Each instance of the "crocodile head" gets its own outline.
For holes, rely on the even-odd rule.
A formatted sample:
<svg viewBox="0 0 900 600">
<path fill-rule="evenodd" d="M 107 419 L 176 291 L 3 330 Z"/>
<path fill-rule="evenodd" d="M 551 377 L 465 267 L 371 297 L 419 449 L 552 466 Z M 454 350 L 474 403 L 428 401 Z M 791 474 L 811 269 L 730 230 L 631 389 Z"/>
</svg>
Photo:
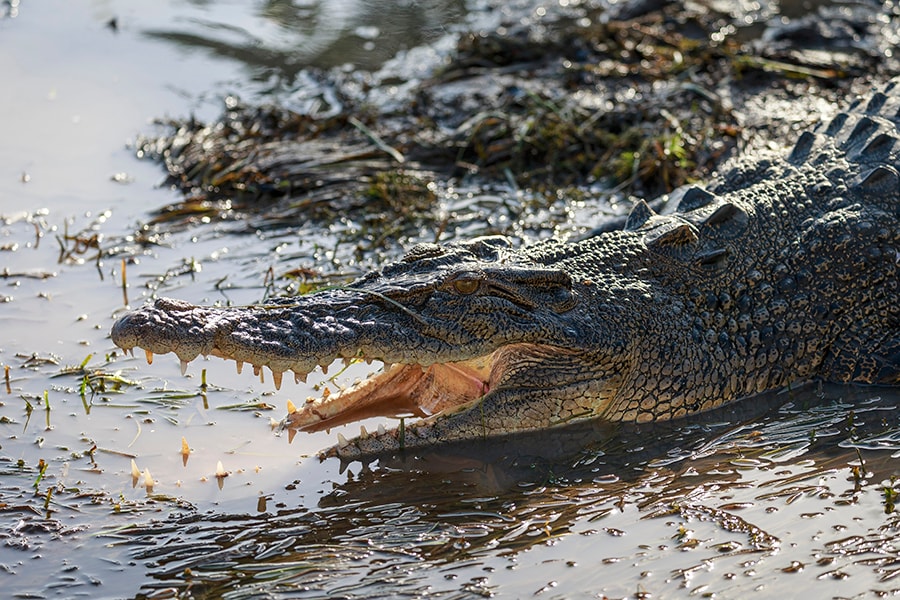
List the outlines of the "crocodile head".
<svg viewBox="0 0 900 600">
<path fill-rule="evenodd" d="M 150 361 L 154 353 L 175 353 L 185 365 L 199 355 L 213 355 L 252 365 L 256 374 L 264 367 L 271 369 L 276 387 L 280 387 L 283 373 L 289 370 L 300 380 L 320 365 L 325 368 L 336 359 L 384 361 L 384 370 L 345 390 L 290 410 L 285 424 L 292 429 L 318 430 L 369 416 L 411 414 L 423 418 L 394 430 L 364 433 L 349 443 L 342 439 L 332 452 L 345 456 L 380 453 L 405 448 L 538 429 L 602 414 L 627 368 L 622 350 L 626 335 L 598 324 L 596 304 L 588 321 L 583 310 L 585 282 L 576 282 L 562 269 L 549 267 L 510 247 L 505 238 L 493 237 L 446 245 L 424 244 L 415 247 L 401 260 L 342 287 L 246 307 L 204 307 L 162 298 L 122 317 L 111 330 L 114 343 L 127 350 L 144 348 Z"/>
</svg>

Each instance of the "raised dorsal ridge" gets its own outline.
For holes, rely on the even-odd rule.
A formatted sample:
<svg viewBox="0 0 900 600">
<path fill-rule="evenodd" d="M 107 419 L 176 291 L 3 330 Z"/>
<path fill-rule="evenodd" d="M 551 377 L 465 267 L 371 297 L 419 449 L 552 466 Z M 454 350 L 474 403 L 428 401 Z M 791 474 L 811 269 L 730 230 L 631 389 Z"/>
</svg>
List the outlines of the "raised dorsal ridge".
<svg viewBox="0 0 900 600">
<path fill-rule="evenodd" d="M 862 174 L 853 186 L 865 193 L 873 193 L 888 192 L 896 194 L 898 189 L 900 189 L 900 173 L 893 167 L 889 165 L 878 165 L 878 166 Z"/>
<path fill-rule="evenodd" d="M 861 146 L 867 141 L 870 135 L 878 128 L 879 124 L 868 116 L 865 116 L 858 120 L 858 121 L 853 129 L 842 145 L 845 150 Z"/>
<path fill-rule="evenodd" d="M 883 132 L 873 138 L 858 152 L 857 157 L 867 161 L 877 161 L 887 158 L 890 154 L 896 141 L 896 136 Z"/>
<path fill-rule="evenodd" d="M 831 137 L 835 136 L 837 132 L 841 129 L 848 118 L 848 114 L 845 112 L 841 112 L 836 115 L 830 122 L 826 128 L 824 132 L 825 135 Z"/>
<path fill-rule="evenodd" d="M 865 114 L 874 115 L 879 113 L 887 100 L 887 96 L 881 92 L 876 92 L 871 97 L 865 108 Z M 889 90 L 891 88 L 885 88 Z"/>
<path fill-rule="evenodd" d="M 705 225 L 714 226 L 719 225 L 745 215 L 744 211 L 735 204 L 729 202 L 722 204 L 713 211 L 703 222 Z"/>
<path fill-rule="evenodd" d="M 694 185 L 683 186 L 673 191 L 669 196 L 669 202 L 678 201 L 677 209 L 681 212 L 688 212 L 708 205 L 715 201 L 716 197 L 713 193 L 701 187 Z"/>
<path fill-rule="evenodd" d="M 804 131 L 798 139 L 787 160 L 792 164 L 798 165 L 808 159 L 810 153 L 818 137 L 810 131 Z"/>
<path fill-rule="evenodd" d="M 634 231 L 643 225 L 652 217 L 656 214 L 643 198 L 636 202 L 627 218 L 624 229 L 630 231 Z"/>
</svg>

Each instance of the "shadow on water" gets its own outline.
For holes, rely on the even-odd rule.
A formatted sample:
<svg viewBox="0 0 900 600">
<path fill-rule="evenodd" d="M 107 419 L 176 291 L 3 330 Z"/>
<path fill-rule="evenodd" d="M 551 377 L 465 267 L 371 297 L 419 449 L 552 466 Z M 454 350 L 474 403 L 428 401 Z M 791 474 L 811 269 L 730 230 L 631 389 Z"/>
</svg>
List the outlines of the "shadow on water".
<svg viewBox="0 0 900 600">
<path fill-rule="evenodd" d="M 860 568 L 873 571 L 883 583 L 900 574 L 900 549 L 890 541 L 900 530 L 900 520 L 894 510 L 896 462 L 900 454 L 900 398 L 894 390 L 812 385 L 799 390 L 767 395 L 684 422 L 618 428 L 596 424 L 486 444 L 444 448 L 431 454 L 383 459 L 361 469 L 359 464 L 344 465 L 346 480 L 321 497 L 316 507 L 296 508 L 287 500 L 260 507 L 258 514 L 188 514 L 117 534 L 134 560 L 148 564 L 155 583 L 145 584 L 144 593 L 173 588 L 209 598 L 230 589 L 229 597 L 304 593 L 304 597 L 379 598 L 388 590 L 397 597 L 427 593 L 445 597 L 491 594 L 502 583 L 503 591 L 514 595 L 541 588 L 524 573 L 512 584 L 501 573 L 520 568 L 534 549 L 563 544 L 553 552 L 559 566 L 544 570 L 544 577 L 563 575 L 579 564 L 604 566 L 610 574 L 621 549 L 594 541 L 588 557 L 580 554 L 578 540 L 594 536 L 625 537 L 645 521 L 667 531 L 660 544 L 639 532 L 631 542 L 633 558 L 653 556 L 668 587 L 691 578 L 684 573 L 725 562 L 724 569 L 745 565 L 743 578 L 753 580 L 765 573 L 766 559 L 778 554 L 785 517 L 777 514 L 804 500 L 803 518 L 880 502 L 881 523 L 870 517 L 856 535 L 822 536 L 811 556 L 802 557 L 795 548 L 781 570 L 804 563 L 837 580 Z M 719 577 L 731 594 L 742 587 Z M 625 590 L 607 581 L 603 585 L 614 594 Z M 843 524 L 828 533 L 845 533 Z M 815 533 L 816 526 L 795 525 Z M 686 551 L 695 553 L 684 566 Z"/>
</svg>

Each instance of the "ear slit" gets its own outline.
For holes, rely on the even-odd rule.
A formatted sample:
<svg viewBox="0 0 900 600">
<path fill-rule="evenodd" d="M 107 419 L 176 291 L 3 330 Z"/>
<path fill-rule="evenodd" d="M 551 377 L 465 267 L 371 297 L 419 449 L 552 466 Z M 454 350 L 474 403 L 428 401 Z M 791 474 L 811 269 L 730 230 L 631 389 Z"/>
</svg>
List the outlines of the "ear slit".
<svg viewBox="0 0 900 600">
<path fill-rule="evenodd" d="M 719 266 L 727 259 L 729 252 L 727 248 L 719 248 L 700 253 L 696 256 L 697 262 L 700 265 L 706 267 Z"/>
</svg>

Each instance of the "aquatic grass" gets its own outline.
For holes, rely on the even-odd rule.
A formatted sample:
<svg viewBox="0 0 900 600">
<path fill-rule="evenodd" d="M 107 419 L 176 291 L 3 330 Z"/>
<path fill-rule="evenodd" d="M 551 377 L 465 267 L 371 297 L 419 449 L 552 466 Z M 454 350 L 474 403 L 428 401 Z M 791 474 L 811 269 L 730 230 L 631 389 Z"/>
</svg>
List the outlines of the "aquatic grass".
<svg viewBox="0 0 900 600">
<path fill-rule="evenodd" d="M 49 465 L 42 457 L 39 461 L 37 468 L 37 474 L 32 486 L 37 494 L 39 486 L 45 475 Z"/>
<path fill-rule="evenodd" d="M 99 213 L 93 221 L 76 233 L 69 233 L 69 218 L 64 223 L 63 233 L 55 235 L 59 248 L 58 263 L 63 264 L 79 264 L 88 261 L 94 262 L 101 280 L 105 280 L 102 268 L 102 259 L 106 255 L 101 247 L 104 237 L 100 230 L 101 225 L 111 216 L 111 211 L 107 210 Z M 84 256 L 93 250 L 97 252 L 91 257 Z"/>
<path fill-rule="evenodd" d="M 21 396 L 25 402 L 25 407 L 26 417 L 25 422 L 23 426 L 23 432 L 27 431 L 34 408 L 33 406 L 25 396 Z"/>
<path fill-rule="evenodd" d="M 110 371 L 105 368 L 112 362 L 113 358 L 108 355 L 103 365 L 94 367 L 88 367 L 94 355 L 89 353 L 80 364 L 72 366 L 65 366 L 55 373 L 50 375 L 50 378 L 66 377 L 75 376 L 79 377 L 78 393 L 86 414 L 90 414 L 91 409 L 97 396 L 121 393 L 127 388 L 137 386 L 137 382 L 122 376 L 122 370 Z"/>
<path fill-rule="evenodd" d="M 898 490 L 896 485 L 898 480 L 897 475 L 891 475 L 890 479 L 882 483 L 882 492 L 884 500 L 884 510 L 885 514 L 889 514 L 895 511 L 897 501 L 900 500 L 900 490 Z"/>
<path fill-rule="evenodd" d="M 43 393 L 43 397 L 45 409 L 46 421 L 46 428 L 47 430 L 51 429 L 51 408 L 49 398 L 49 390 L 44 389 Z"/>
<path fill-rule="evenodd" d="M 270 411 L 275 410 L 275 406 L 266 402 L 259 400 L 230 404 L 216 406 L 216 410 L 226 410 L 239 412 L 256 411 Z"/>
</svg>

